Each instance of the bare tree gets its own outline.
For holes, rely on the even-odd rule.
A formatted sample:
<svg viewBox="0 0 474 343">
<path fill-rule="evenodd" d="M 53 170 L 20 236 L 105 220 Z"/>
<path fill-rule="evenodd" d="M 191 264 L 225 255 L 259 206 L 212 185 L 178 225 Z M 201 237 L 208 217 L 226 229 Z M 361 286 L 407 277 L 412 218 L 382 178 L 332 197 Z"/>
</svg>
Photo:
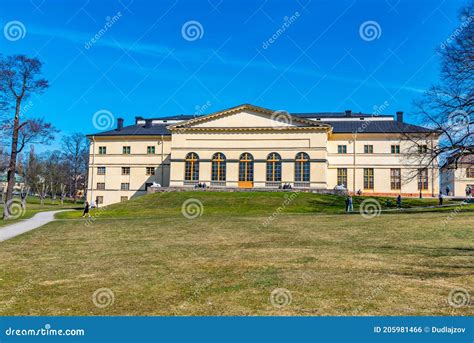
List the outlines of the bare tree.
<svg viewBox="0 0 474 343">
<path fill-rule="evenodd" d="M 441 83 L 432 87 L 427 91 L 422 99 L 415 102 L 417 113 L 427 126 L 431 128 L 440 135 L 439 144 L 432 145 L 425 143 L 433 137 L 428 133 L 409 138 L 414 144 L 415 154 L 422 150 L 424 154 L 417 154 L 422 157 L 424 163 L 445 158 L 448 154 L 455 164 L 465 155 L 474 154 L 474 24 L 474 1 L 471 0 L 460 12 L 459 19 L 460 23 L 451 36 L 436 50 L 441 57 Z M 422 147 L 428 145 L 428 149 L 425 153 Z"/>
<path fill-rule="evenodd" d="M 66 184 L 62 183 L 60 185 L 60 201 L 62 206 L 64 204 L 64 200 L 67 194 L 67 190 L 66 192 L 67 187 Z"/>
<path fill-rule="evenodd" d="M 45 205 L 44 204 L 44 201 L 46 198 L 48 194 L 49 188 L 49 186 L 45 178 L 40 176 L 40 177 L 37 178 L 36 185 L 36 190 L 39 196 L 41 206 Z"/>
<path fill-rule="evenodd" d="M 23 185 L 20 190 L 21 206 L 24 209 L 26 209 L 26 203 L 28 195 L 29 195 L 30 187 L 24 184 Z"/>
<path fill-rule="evenodd" d="M 70 190 L 73 196 L 74 202 L 76 202 L 77 193 L 79 185 L 82 185 L 86 176 L 87 171 L 88 153 L 88 142 L 84 134 L 79 133 L 75 133 L 71 135 L 63 137 L 63 152 L 68 165 L 71 183 Z"/>
<path fill-rule="evenodd" d="M 52 135 L 55 131 L 53 127 L 41 119 L 37 119 L 23 120 L 24 114 L 22 111 L 22 106 L 24 101 L 34 94 L 41 94 L 48 86 L 48 82 L 44 79 L 40 77 L 42 67 L 42 63 L 36 58 L 29 58 L 23 55 L 13 55 L 15 56 L 0 57 L 0 101 L 3 110 L 14 109 L 14 114 L 12 120 L 3 121 L 2 130 L 11 134 L 11 145 L 10 156 L 7 173 L 7 188 L 5 201 L 8 202 L 13 198 L 13 190 L 15 182 L 15 175 L 17 168 L 17 157 L 27 143 L 43 143 L 48 142 L 54 138 Z M 8 206 L 4 206 L 3 218 L 8 219 L 10 212 Z"/>
</svg>

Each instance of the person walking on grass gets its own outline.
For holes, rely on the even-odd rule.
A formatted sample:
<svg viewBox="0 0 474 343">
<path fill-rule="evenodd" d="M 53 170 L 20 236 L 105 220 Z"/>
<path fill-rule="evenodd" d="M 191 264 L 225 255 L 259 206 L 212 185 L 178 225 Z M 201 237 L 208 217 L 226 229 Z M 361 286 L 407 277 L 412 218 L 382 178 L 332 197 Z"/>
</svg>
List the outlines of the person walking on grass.
<svg viewBox="0 0 474 343">
<path fill-rule="evenodd" d="M 84 207 L 84 209 L 82 217 L 85 217 L 87 215 L 89 217 L 91 217 L 89 211 L 89 206 L 90 208 L 88 201 L 86 201 Z"/>
<path fill-rule="evenodd" d="M 442 192 L 440 192 L 438 197 L 439 201 L 439 206 L 442 206 L 443 204 L 443 196 Z"/>
<path fill-rule="evenodd" d="M 396 204 L 397 202 L 397 208 L 401 209 L 402 205 L 402 199 L 400 193 L 397 197 Z"/>
</svg>

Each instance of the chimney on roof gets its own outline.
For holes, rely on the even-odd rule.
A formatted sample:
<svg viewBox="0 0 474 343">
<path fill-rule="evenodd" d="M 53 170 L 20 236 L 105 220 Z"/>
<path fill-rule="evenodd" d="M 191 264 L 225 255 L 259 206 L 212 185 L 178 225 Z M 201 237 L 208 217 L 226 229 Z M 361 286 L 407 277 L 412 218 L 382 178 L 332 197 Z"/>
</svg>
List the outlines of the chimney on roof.
<svg viewBox="0 0 474 343">
<path fill-rule="evenodd" d="M 351 117 L 352 113 L 352 111 L 350 110 L 346 110 L 345 113 L 346 118 L 347 117 Z"/>
<path fill-rule="evenodd" d="M 118 118 L 117 121 L 117 131 L 119 131 L 123 129 L 123 125 L 124 119 L 122 118 Z"/>
<path fill-rule="evenodd" d="M 145 126 L 143 127 L 148 128 L 152 127 L 152 119 L 146 119 L 145 122 Z"/>
<path fill-rule="evenodd" d="M 397 111 L 396 114 L 397 122 L 403 123 L 403 111 Z"/>
</svg>

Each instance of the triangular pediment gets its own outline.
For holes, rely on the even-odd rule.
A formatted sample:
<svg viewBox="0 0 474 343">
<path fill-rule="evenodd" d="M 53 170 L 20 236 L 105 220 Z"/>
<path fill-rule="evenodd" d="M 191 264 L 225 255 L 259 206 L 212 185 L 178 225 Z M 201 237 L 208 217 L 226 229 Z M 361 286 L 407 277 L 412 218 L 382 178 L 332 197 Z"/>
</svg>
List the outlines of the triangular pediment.
<svg viewBox="0 0 474 343">
<path fill-rule="evenodd" d="M 197 128 L 201 129 L 210 128 L 263 128 L 287 128 L 310 127 L 319 127 L 325 125 L 318 123 L 312 121 L 294 116 L 285 111 L 276 111 L 248 104 L 244 104 L 239 106 L 182 122 L 169 127 L 170 129 L 187 128 Z"/>
</svg>

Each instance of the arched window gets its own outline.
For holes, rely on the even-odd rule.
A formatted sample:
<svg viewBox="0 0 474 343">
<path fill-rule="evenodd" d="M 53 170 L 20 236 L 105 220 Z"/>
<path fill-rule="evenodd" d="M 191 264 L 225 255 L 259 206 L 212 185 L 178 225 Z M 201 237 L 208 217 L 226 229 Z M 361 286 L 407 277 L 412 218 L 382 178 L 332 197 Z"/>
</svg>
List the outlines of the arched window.
<svg viewBox="0 0 474 343">
<path fill-rule="evenodd" d="M 244 153 L 240 155 L 239 162 L 239 182 L 253 182 L 254 166 L 254 161 L 253 156 L 249 153 Z"/>
<path fill-rule="evenodd" d="M 225 181 L 226 179 L 226 158 L 224 154 L 219 152 L 215 153 L 212 157 L 212 161 L 211 180 L 214 181 Z"/>
<path fill-rule="evenodd" d="M 185 160 L 185 180 L 188 181 L 198 181 L 199 179 L 199 157 L 196 153 L 192 152 L 191 152 L 186 155 Z"/>
<path fill-rule="evenodd" d="M 277 153 L 270 153 L 267 158 L 266 181 L 269 182 L 281 182 L 281 156 Z"/>
<path fill-rule="evenodd" d="M 309 155 L 303 152 L 301 152 L 296 155 L 295 164 L 295 182 L 309 182 L 310 180 L 310 162 Z"/>
</svg>

